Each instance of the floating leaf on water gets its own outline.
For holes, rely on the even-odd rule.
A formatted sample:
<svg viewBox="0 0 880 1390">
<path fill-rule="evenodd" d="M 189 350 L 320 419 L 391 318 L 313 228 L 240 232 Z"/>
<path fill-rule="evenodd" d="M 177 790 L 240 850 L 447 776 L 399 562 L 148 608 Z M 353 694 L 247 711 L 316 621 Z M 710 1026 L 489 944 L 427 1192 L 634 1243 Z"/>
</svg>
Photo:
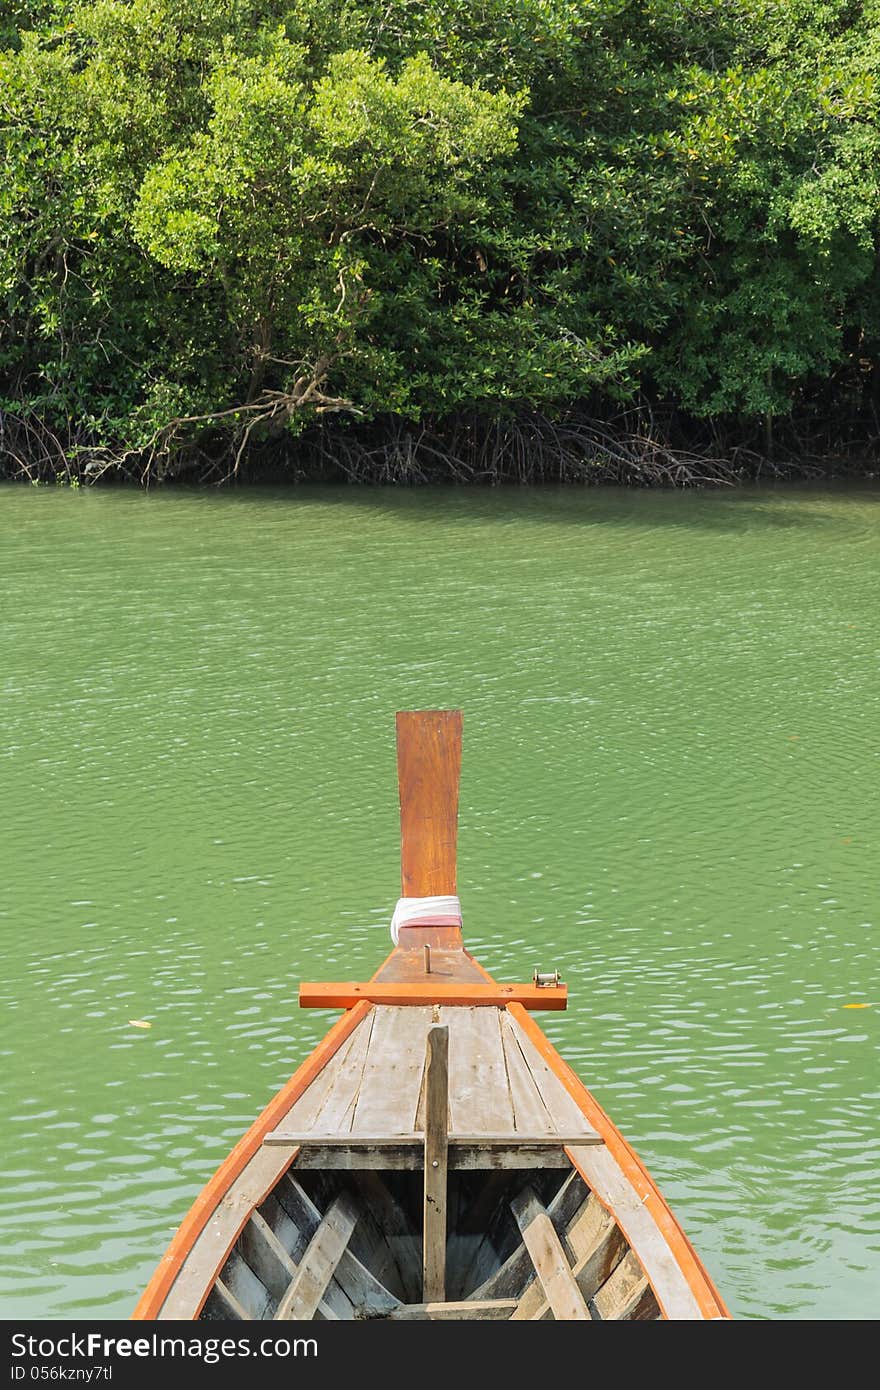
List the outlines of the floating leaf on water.
<svg viewBox="0 0 880 1390">
<path fill-rule="evenodd" d="M 842 1007 L 846 1009 L 854 1009 L 869 1008 L 873 1006 L 869 1003 L 855 1002 L 843 1005 Z"/>
<path fill-rule="evenodd" d="M 794 735 L 796 736 L 788 736 L 788 741 L 798 741 L 800 740 L 800 736 Z"/>
<path fill-rule="evenodd" d="M 136 1020 L 129 1020 L 129 1024 L 132 1026 L 143 1029 L 148 1029 L 152 1027 L 151 1023 L 147 1021 L 134 1019 Z"/>
</svg>

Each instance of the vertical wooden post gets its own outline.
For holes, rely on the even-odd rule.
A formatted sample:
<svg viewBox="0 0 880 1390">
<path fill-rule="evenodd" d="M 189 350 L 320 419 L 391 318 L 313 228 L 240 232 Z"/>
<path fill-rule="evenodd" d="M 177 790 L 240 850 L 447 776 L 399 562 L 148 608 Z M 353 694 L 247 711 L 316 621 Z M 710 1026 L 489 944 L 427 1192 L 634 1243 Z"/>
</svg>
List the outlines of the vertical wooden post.
<svg viewBox="0 0 880 1390">
<path fill-rule="evenodd" d="M 430 1025 L 427 1034 L 425 1093 L 424 1187 L 423 1223 L 423 1302 L 445 1302 L 445 1276 L 447 1209 L 448 1114 L 448 1026 Z"/>
<path fill-rule="evenodd" d="M 456 893 L 457 832 L 462 734 L 462 711 L 428 711 L 398 712 L 396 716 L 398 777 L 400 805 L 401 849 L 401 889 L 404 897 L 448 896 Z"/>
</svg>

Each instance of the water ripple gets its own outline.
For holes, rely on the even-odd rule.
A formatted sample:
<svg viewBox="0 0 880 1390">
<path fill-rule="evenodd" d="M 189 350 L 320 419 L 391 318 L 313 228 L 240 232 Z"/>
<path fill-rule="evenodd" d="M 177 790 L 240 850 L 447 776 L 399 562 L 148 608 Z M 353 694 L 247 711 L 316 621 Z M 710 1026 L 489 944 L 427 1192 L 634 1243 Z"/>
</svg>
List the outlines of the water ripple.
<svg viewBox="0 0 880 1390">
<path fill-rule="evenodd" d="M 469 947 L 500 980 L 558 967 L 569 986 L 569 1011 L 541 1017 L 544 1028 L 647 1162 L 737 1318 L 872 1318 L 880 1265 L 877 906 L 875 878 L 880 706 L 876 677 L 878 490 L 785 489 L 687 497 L 612 491 L 301 490 L 223 495 L 0 489 L 5 614 L 0 679 L 5 697 L 0 752 L 8 868 L 0 883 L 4 1183 L 0 1293 L 7 1318 L 127 1318 L 183 1213 L 234 1142 L 325 1031 L 334 1015 L 297 1008 L 299 980 L 369 976 L 385 954 L 400 870 L 393 713 L 400 708 L 456 706 L 465 710 L 458 878 Z"/>
</svg>

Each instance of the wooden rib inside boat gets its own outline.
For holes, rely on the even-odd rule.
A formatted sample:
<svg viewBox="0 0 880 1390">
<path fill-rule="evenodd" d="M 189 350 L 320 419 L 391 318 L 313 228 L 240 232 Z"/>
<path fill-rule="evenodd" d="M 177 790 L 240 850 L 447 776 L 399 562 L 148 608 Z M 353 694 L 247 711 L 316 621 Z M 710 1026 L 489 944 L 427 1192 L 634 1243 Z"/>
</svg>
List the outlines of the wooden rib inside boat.
<svg viewBox="0 0 880 1390">
<path fill-rule="evenodd" d="M 455 882 L 462 719 L 459 711 L 419 711 L 397 715 L 397 752 L 401 821 L 401 896 L 392 924 L 393 949 L 370 981 L 301 985 L 300 1004 L 345 1011 L 208 1182 L 178 1229 L 132 1315 L 136 1319 L 208 1320 L 403 1319 L 717 1320 L 730 1317 L 713 1282 L 643 1164 L 581 1081 L 560 1057 L 532 1016 L 536 1010 L 565 1008 L 566 988 L 553 973 L 522 984 L 498 985 L 465 948 Z"/>
</svg>

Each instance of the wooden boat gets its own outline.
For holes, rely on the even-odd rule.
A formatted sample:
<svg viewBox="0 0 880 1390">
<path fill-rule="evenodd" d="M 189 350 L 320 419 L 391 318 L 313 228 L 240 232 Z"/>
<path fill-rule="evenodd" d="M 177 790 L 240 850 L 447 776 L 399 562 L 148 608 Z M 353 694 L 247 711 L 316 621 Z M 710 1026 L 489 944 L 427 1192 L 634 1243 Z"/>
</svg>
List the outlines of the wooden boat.
<svg viewBox="0 0 880 1390">
<path fill-rule="evenodd" d="M 392 923 L 393 949 L 368 982 L 301 984 L 299 1004 L 345 1011 L 223 1162 L 186 1215 L 131 1316 L 136 1320 L 423 1319 L 726 1319 L 730 1316 L 701 1261 L 639 1158 L 531 1016 L 535 1010 L 565 1008 L 567 994 L 554 971 L 520 984 L 497 984 L 465 948 L 455 884 L 462 718 L 459 711 L 422 711 L 397 714 L 397 760 L 401 818 L 401 896 Z"/>
</svg>

